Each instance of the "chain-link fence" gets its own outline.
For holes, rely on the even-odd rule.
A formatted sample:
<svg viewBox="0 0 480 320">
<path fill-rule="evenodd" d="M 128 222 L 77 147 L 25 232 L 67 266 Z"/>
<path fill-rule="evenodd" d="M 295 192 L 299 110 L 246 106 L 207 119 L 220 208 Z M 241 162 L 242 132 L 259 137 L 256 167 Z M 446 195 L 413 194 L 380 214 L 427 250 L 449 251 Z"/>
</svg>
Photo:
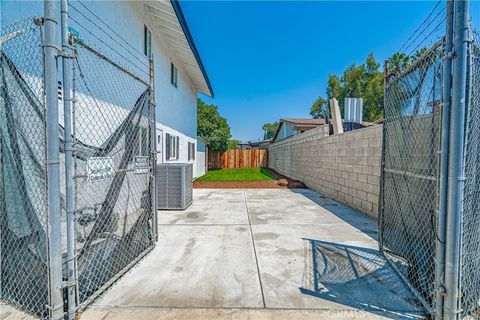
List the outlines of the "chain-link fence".
<svg viewBox="0 0 480 320">
<path fill-rule="evenodd" d="M 0 207 L 0 299 L 39 316 L 47 316 L 48 295 L 47 214 L 46 137 L 46 115 L 44 101 L 43 71 L 41 43 L 42 36 L 41 19 L 28 18 L 2 27 L 0 41 Z"/>
<path fill-rule="evenodd" d="M 75 304 L 82 310 L 148 252 L 154 246 L 153 223 L 153 150 L 154 116 L 150 83 L 113 60 L 90 44 L 78 39 L 72 29 L 71 40 L 74 44 L 74 58 L 72 62 L 73 86 L 72 130 L 73 150 L 73 194 L 66 194 L 65 175 L 66 153 L 62 81 L 58 82 L 59 118 L 58 130 L 60 169 L 61 230 L 52 231 L 61 233 L 62 242 L 64 286 L 74 285 L 76 289 Z M 42 19 L 28 19 L 1 27 L 0 76 L 0 208 L 2 212 L 0 216 L 0 299 L 36 316 L 49 317 L 49 296 L 47 219 L 48 215 L 46 160 L 46 112 L 44 94 L 44 65 Z M 67 218 L 65 202 L 67 197 L 73 198 L 74 206 L 76 282 L 67 283 Z"/>
<path fill-rule="evenodd" d="M 473 32 L 473 41 L 469 47 L 469 70 L 468 77 L 469 81 L 466 125 L 465 136 L 465 179 L 462 221 L 461 248 L 461 280 L 460 284 L 461 314 L 464 319 L 480 319 L 480 32 L 477 30 Z"/>
<path fill-rule="evenodd" d="M 114 280 L 119 273 L 144 254 L 154 245 L 152 234 L 152 192 L 150 163 L 151 149 L 150 88 L 146 82 L 110 59 L 91 46 L 78 41 L 76 45 L 77 58 L 74 64 L 74 117 L 73 121 L 75 198 L 77 264 L 79 300 L 81 304 L 87 304 Z"/>
<path fill-rule="evenodd" d="M 464 135 L 465 139 L 463 165 L 465 179 L 461 212 L 447 213 L 459 215 L 460 227 L 460 282 L 458 288 L 443 288 L 442 280 L 435 281 L 435 273 L 445 275 L 439 255 L 444 243 L 440 234 L 440 180 L 441 160 L 440 155 L 449 150 L 442 150 L 441 141 L 442 124 L 441 120 L 444 101 L 442 94 L 445 90 L 443 81 L 445 71 L 452 72 L 444 67 L 445 59 L 444 39 L 440 41 L 425 52 L 400 74 L 388 76 L 385 88 L 385 110 L 382 194 L 382 212 L 380 221 L 381 245 L 383 252 L 424 305 L 431 310 L 433 316 L 441 318 L 441 308 L 435 305 L 441 292 L 456 297 L 459 302 L 459 314 L 461 319 L 480 319 L 480 114 L 480 32 L 475 30 L 468 45 L 467 72 L 467 93 Z M 454 180 L 448 179 L 448 189 L 453 188 Z M 452 232 L 453 228 L 448 228 L 445 232 Z M 450 113 L 459 111 L 452 109 Z M 455 309 L 448 312 L 456 313 Z"/>
<path fill-rule="evenodd" d="M 392 264 L 409 284 L 426 307 L 431 307 L 434 290 L 436 224 L 436 207 L 438 200 L 440 134 L 442 98 L 442 67 L 443 43 L 439 42 L 425 52 L 401 74 L 390 77 L 387 81 L 385 89 L 384 158 L 382 201 L 383 211 L 380 224 L 382 250 Z"/>
</svg>

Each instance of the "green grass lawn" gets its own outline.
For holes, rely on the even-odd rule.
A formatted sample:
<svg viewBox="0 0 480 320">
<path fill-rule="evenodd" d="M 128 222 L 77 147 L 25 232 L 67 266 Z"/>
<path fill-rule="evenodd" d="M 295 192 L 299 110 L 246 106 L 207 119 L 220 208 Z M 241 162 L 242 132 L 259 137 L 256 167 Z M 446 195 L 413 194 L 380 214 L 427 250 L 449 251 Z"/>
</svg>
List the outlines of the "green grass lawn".
<svg viewBox="0 0 480 320">
<path fill-rule="evenodd" d="M 231 169 L 213 170 L 209 170 L 207 174 L 195 180 L 202 182 L 223 181 L 221 182 L 230 181 L 254 181 L 271 180 L 275 180 L 266 170 L 258 168 L 242 168 L 238 169 Z"/>
</svg>

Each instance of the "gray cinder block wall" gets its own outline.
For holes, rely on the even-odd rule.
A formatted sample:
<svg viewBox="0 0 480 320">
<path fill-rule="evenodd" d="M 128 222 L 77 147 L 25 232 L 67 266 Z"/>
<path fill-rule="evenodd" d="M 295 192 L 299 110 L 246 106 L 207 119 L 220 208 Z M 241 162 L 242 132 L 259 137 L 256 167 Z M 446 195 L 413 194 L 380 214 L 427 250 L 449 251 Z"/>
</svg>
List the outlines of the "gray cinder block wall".
<svg viewBox="0 0 480 320">
<path fill-rule="evenodd" d="M 269 167 L 290 178 L 302 181 L 309 188 L 324 193 L 341 202 L 365 214 L 377 219 L 380 188 L 381 156 L 382 142 L 382 125 L 376 125 L 371 127 L 347 132 L 339 135 L 325 136 L 322 126 L 269 145 Z"/>
</svg>

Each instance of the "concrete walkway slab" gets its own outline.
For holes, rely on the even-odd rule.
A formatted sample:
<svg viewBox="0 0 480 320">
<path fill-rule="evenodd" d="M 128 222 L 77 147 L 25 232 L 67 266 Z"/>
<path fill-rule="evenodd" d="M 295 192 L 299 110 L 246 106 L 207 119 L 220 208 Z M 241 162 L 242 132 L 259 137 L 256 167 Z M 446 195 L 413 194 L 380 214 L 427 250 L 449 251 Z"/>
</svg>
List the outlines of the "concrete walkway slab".
<svg viewBox="0 0 480 320">
<path fill-rule="evenodd" d="M 377 246 L 377 222 L 325 196 L 310 190 L 234 190 L 194 189 L 194 205 L 184 211 L 160 211 L 159 240 L 156 248 L 133 270 L 126 275 L 89 310 L 83 315 L 82 319 L 190 319 L 381 319 L 418 319 L 424 311 L 379 254 Z"/>
<path fill-rule="evenodd" d="M 159 240 L 155 249 L 101 299 L 96 304 L 97 306 L 160 307 L 222 307 L 255 308 L 263 307 L 261 292 L 250 232 L 248 225 L 228 226 L 182 226 L 162 226 L 159 230 Z"/>
<path fill-rule="evenodd" d="M 266 308 L 319 309 L 342 310 L 367 310 L 371 313 L 396 319 L 406 316 L 417 317 L 422 309 L 402 282 L 381 256 L 378 250 L 376 221 L 358 213 L 340 203 L 310 190 L 293 190 L 290 194 L 279 192 L 272 194 L 265 190 L 261 192 L 246 191 L 247 206 L 252 226 Z M 266 205 L 262 206 L 262 199 L 269 198 Z M 289 203 L 285 206 L 284 199 L 288 199 Z M 296 207 L 297 202 L 302 205 Z"/>
<path fill-rule="evenodd" d="M 109 320 L 130 320 L 134 319 L 151 320 L 256 320 L 354 320 L 363 320 L 368 319 L 383 320 L 390 319 L 382 316 L 372 314 L 361 310 L 305 310 L 265 309 L 233 309 L 217 308 L 213 309 L 197 308 L 117 308 L 105 308 L 93 307 L 81 318 Z"/>
<path fill-rule="evenodd" d="M 425 311 L 378 252 L 377 235 L 377 222 L 321 194 L 307 189 L 291 190 L 266 189 L 248 190 L 202 190 L 194 189 L 194 205 L 183 211 L 159 211 L 159 238 L 156 248 L 97 301 L 80 317 L 87 320 L 174 319 L 196 320 L 201 319 L 261 320 L 334 319 L 419 319 Z M 0 303 L 0 319 L 31 319 L 26 314 Z"/>
<path fill-rule="evenodd" d="M 3 320 L 35 320 L 36 318 L 21 311 L 15 308 L 0 301 L 0 319 Z"/>
<path fill-rule="evenodd" d="M 248 217 L 246 213 L 246 208 L 242 190 L 223 190 L 201 189 L 194 189 L 195 198 L 191 206 L 183 211 L 174 211 L 162 210 L 158 212 L 158 218 L 159 224 L 165 224 L 169 225 L 178 224 L 217 224 L 221 225 L 242 224 L 248 224 Z"/>
</svg>

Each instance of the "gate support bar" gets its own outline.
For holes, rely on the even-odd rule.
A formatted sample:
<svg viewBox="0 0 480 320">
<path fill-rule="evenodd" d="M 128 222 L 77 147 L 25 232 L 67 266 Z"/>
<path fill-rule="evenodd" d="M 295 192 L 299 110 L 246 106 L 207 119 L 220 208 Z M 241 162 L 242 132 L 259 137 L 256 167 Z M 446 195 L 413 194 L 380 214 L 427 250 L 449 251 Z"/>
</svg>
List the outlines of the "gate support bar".
<svg viewBox="0 0 480 320">
<path fill-rule="evenodd" d="M 435 280 L 435 310 L 434 319 L 443 319 L 443 300 L 445 295 L 444 284 L 445 260 L 445 249 L 447 202 L 448 180 L 449 136 L 451 101 L 452 74 L 453 28 L 454 0 L 448 0 L 447 7 L 445 44 L 445 51 L 443 55 L 443 98 L 441 132 L 440 187 L 439 214 L 437 224 L 436 251 Z"/>
<path fill-rule="evenodd" d="M 58 320 L 63 319 L 62 278 L 62 262 L 61 229 L 60 190 L 59 153 L 59 129 L 57 77 L 56 55 L 58 50 L 56 42 L 57 23 L 56 18 L 56 5 L 55 0 L 44 0 L 44 29 L 45 33 L 44 42 L 44 83 L 46 110 L 47 170 L 48 226 L 48 262 L 49 284 L 49 310 L 51 319 Z"/>
<path fill-rule="evenodd" d="M 455 2 L 454 54 L 452 84 L 452 95 L 450 121 L 449 161 L 448 166 L 448 186 L 446 232 L 445 263 L 445 288 L 446 294 L 443 307 L 445 320 L 458 320 L 460 311 L 460 295 L 459 291 L 461 254 L 461 234 L 464 179 L 464 136 L 465 114 L 467 79 L 468 19 L 468 13 L 469 5 L 468 0 Z"/>
<path fill-rule="evenodd" d="M 61 0 L 61 26 L 62 48 L 63 55 L 62 56 L 63 82 L 64 129 L 65 153 L 65 200 L 67 224 L 66 232 L 67 250 L 67 282 L 72 284 L 66 287 L 68 302 L 68 320 L 76 319 L 76 292 L 77 288 L 76 277 L 75 232 L 74 218 L 75 206 L 74 202 L 73 161 L 72 121 L 72 83 L 73 79 L 72 74 L 71 53 L 71 48 L 69 43 L 68 22 L 68 5 L 67 0 Z"/>
</svg>

